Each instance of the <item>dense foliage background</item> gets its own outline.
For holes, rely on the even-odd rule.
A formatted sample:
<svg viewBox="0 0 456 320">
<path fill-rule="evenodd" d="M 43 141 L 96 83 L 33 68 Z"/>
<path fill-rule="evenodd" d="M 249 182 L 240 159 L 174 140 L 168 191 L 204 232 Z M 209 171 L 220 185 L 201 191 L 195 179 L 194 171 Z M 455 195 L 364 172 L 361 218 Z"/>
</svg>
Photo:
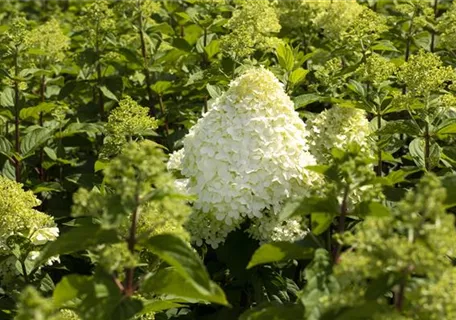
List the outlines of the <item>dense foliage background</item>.
<svg viewBox="0 0 456 320">
<path fill-rule="evenodd" d="M 456 151 L 454 135 L 456 131 L 456 4 L 446 0 L 290 1 L 247 0 L 117 1 L 36 0 L 32 1 L 0 1 L 0 319 L 14 319 L 446 319 L 456 319 L 456 287 L 454 206 L 456 202 Z"/>
</svg>

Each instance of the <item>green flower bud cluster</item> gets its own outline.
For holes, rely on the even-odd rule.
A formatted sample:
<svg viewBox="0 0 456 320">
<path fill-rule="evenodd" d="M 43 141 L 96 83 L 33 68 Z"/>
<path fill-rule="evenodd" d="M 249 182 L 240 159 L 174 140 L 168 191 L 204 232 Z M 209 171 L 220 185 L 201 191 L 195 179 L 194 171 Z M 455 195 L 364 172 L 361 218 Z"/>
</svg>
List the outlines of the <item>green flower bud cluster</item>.
<svg viewBox="0 0 456 320">
<path fill-rule="evenodd" d="M 454 286 L 456 275 L 450 258 L 455 256 L 454 241 L 456 234 L 454 226 L 454 216 L 446 214 L 443 203 L 446 197 L 446 192 L 437 176 L 430 174 L 423 177 L 414 191 L 409 191 L 403 200 L 394 208 L 391 216 L 381 217 L 368 217 L 350 232 L 346 232 L 342 238 L 343 244 L 352 248 L 341 255 L 340 262 L 334 269 L 334 273 L 342 287 L 341 292 L 326 299 L 340 306 L 344 304 L 353 306 L 364 302 L 364 289 L 369 281 L 389 275 L 408 279 L 405 283 L 406 298 L 423 303 L 404 304 L 404 315 L 409 316 L 414 319 L 453 319 L 456 315 L 453 300 L 442 296 L 455 291 Z M 378 303 L 387 303 L 381 297 Z M 350 295 L 358 299 L 346 299 Z M 437 295 L 437 289 L 442 293 Z"/>
<path fill-rule="evenodd" d="M 98 0 L 83 8 L 83 15 L 79 21 L 79 28 L 88 32 L 90 40 L 93 42 L 99 41 L 101 35 L 105 34 L 110 31 L 114 29 L 115 25 L 114 12 L 109 7 L 109 2 L 105 0 Z"/>
<path fill-rule="evenodd" d="M 98 217 L 103 225 L 110 227 L 121 227 L 121 233 L 126 237 L 131 214 L 136 210 L 138 217 L 138 236 L 148 236 L 159 233 L 176 231 L 180 235 L 184 234 L 181 227 L 190 212 L 187 206 L 185 197 L 178 195 L 175 190 L 172 175 L 166 171 L 165 154 L 156 143 L 145 140 L 138 143 L 131 142 L 125 145 L 122 152 L 112 160 L 104 171 L 106 190 L 99 191 L 95 189 L 91 191 L 80 189 L 74 196 L 73 216 L 91 215 Z"/>
<path fill-rule="evenodd" d="M 28 31 L 27 30 L 28 21 L 23 17 L 16 17 L 12 19 L 12 20 L 9 24 L 9 28 L 5 35 L 6 35 L 6 39 L 10 41 L 10 46 L 12 47 L 16 47 L 24 43 L 24 41 Z"/>
<path fill-rule="evenodd" d="M 157 122 L 154 118 L 150 117 L 148 108 L 142 107 L 129 96 L 125 96 L 119 103 L 119 106 L 110 113 L 106 127 L 107 133 L 106 135 L 102 152 L 102 157 L 108 158 L 119 153 L 124 145 L 135 138 L 141 138 L 142 136 L 151 134 L 158 126 Z"/>
<path fill-rule="evenodd" d="M 65 51 L 69 49 L 70 44 L 70 40 L 68 36 L 64 34 L 60 27 L 59 22 L 55 18 L 51 18 L 49 21 L 29 31 L 25 37 L 25 43 L 29 48 L 38 49 L 40 52 L 38 56 L 39 58 L 43 57 L 46 61 L 53 62 L 57 62 L 62 61 L 65 57 Z"/>
<path fill-rule="evenodd" d="M 437 29 L 440 33 L 439 41 L 441 46 L 449 50 L 456 50 L 456 4 L 454 1 L 451 6 L 441 17 L 438 22 Z"/>
<path fill-rule="evenodd" d="M 126 242 L 110 245 L 104 245 L 94 250 L 98 255 L 98 266 L 99 266 L 108 273 L 111 274 L 115 272 L 120 275 L 122 271 L 126 268 L 132 268 L 138 265 L 137 257 L 129 250 Z"/>
<path fill-rule="evenodd" d="M 221 45 L 224 51 L 237 58 L 245 58 L 252 54 L 258 49 L 269 49 L 278 39 L 270 35 L 279 32 L 281 27 L 280 26 L 276 10 L 269 0 L 236 0 L 237 6 L 231 18 L 225 27 L 230 30 L 229 34 L 222 37 L 221 41 Z"/>
<path fill-rule="evenodd" d="M 43 297 L 37 290 L 30 286 L 21 293 L 16 314 L 14 319 L 17 320 L 80 320 L 80 318 L 74 311 L 67 309 L 60 310 L 55 307 L 52 300 Z"/>
<path fill-rule="evenodd" d="M 159 12 L 161 8 L 161 2 L 156 0 L 124 0 L 114 7 L 114 9 L 118 15 L 126 14 L 130 17 L 138 17 L 139 14 L 150 23 L 155 23 L 155 21 L 150 17 L 154 14 Z"/>
<path fill-rule="evenodd" d="M 343 68 L 342 61 L 339 57 L 334 57 L 325 62 L 323 65 L 318 65 L 314 67 L 315 71 L 314 74 L 320 85 L 327 90 L 333 91 L 344 86 L 346 82 L 347 75 L 340 76 L 340 74 Z M 318 86 L 319 85 L 315 84 L 311 86 L 313 89 L 318 90 Z"/>
<path fill-rule="evenodd" d="M 440 58 L 436 54 L 425 52 L 422 49 L 418 54 L 410 56 L 409 61 L 400 66 L 397 74 L 398 80 L 406 86 L 408 96 L 417 98 L 422 97 L 427 98 L 430 94 L 435 93 L 445 88 L 445 83 L 455 79 L 456 75 L 453 69 L 449 66 L 444 66 Z"/>
<path fill-rule="evenodd" d="M 32 242 L 37 236 L 36 244 L 40 244 L 49 240 L 55 240 L 55 236 L 50 235 L 47 231 L 56 229 L 58 235 L 58 230 L 55 226 L 53 218 L 43 213 L 33 209 L 41 203 L 31 191 L 24 191 L 21 184 L 4 177 L 0 175 L 0 230 L 3 230 L 0 234 L 0 254 L 4 254 L 10 251 L 7 240 L 10 236 L 17 235 L 30 239 Z"/>
<path fill-rule="evenodd" d="M 356 72 L 360 77 L 362 81 L 371 82 L 374 86 L 378 86 L 382 83 L 387 80 L 392 76 L 396 69 L 395 64 L 391 62 L 386 58 L 378 54 L 374 53 L 368 57 L 367 56 L 366 62 L 359 66 Z"/>
<path fill-rule="evenodd" d="M 354 1 L 336 1 L 331 4 L 328 0 L 326 4 L 313 20 L 317 27 L 322 28 L 325 35 L 333 40 L 340 41 L 344 46 L 359 47 L 364 48 L 370 45 L 375 40 L 379 38 L 382 33 L 388 30 L 386 23 L 386 18 L 376 13 L 367 7 L 361 5 Z M 322 5 L 319 2 L 315 3 L 320 6 Z"/>
</svg>

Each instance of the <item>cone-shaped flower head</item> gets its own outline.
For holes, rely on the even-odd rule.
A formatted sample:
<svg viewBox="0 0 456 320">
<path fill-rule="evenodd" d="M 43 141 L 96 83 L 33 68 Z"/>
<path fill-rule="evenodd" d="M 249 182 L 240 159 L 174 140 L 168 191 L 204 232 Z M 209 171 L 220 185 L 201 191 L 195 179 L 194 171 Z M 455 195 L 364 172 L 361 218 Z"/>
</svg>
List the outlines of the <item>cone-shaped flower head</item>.
<svg viewBox="0 0 456 320">
<path fill-rule="evenodd" d="M 195 212 L 188 227 L 197 243 L 204 239 L 214 246 L 221 242 L 228 232 L 235 228 L 247 218 L 262 218 L 265 211 L 275 213 L 280 209 L 283 201 L 293 194 L 303 194 L 316 177 L 304 168 L 316 162 L 307 150 L 306 128 L 280 83 L 271 72 L 261 68 L 249 70 L 232 82 L 227 92 L 217 99 L 209 110 L 190 131 L 183 141 L 184 147 L 181 172 L 188 180 L 187 188 L 189 192 L 198 196 L 194 204 Z"/>
</svg>

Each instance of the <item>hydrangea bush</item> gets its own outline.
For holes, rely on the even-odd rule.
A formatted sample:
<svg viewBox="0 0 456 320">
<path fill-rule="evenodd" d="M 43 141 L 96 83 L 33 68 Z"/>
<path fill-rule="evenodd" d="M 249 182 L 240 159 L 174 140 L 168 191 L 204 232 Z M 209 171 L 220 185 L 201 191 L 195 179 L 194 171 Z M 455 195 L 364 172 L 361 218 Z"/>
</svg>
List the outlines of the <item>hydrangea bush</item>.
<svg viewBox="0 0 456 320">
<path fill-rule="evenodd" d="M 456 6 L 453 0 L 382 1 L 378 0 L 222 0 L 29 1 L 7 0 L 0 2 L 0 319 L 13 320 L 162 320 L 166 319 L 287 320 L 363 319 L 370 320 L 455 319 L 455 259 L 456 155 L 456 51 L 455 38 Z"/>
</svg>

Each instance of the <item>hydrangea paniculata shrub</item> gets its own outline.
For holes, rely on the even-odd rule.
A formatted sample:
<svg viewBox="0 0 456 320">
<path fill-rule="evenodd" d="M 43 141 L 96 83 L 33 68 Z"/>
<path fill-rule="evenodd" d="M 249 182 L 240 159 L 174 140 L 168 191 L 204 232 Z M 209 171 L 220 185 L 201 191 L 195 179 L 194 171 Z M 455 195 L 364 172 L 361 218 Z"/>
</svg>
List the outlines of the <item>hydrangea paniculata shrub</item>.
<svg viewBox="0 0 456 320">
<path fill-rule="evenodd" d="M 296 223 L 284 223 L 277 221 L 276 213 L 281 209 L 283 202 L 293 194 L 303 195 L 316 180 L 316 175 L 306 170 L 306 166 L 315 164 L 315 159 L 308 151 L 307 134 L 306 127 L 295 110 L 292 102 L 285 92 L 283 86 L 270 71 L 263 68 L 254 68 L 248 70 L 232 82 L 227 92 L 215 100 L 208 112 L 200 119 L 183 140 L 184 149 L 172 156 L 170 168 L 181 169 L 182 175 L 188 179 L 187 186 L 188 192 L 199 196 L 194 204 L 194 212 L 187 226 L 197 244 L 201 244 L 203 240 L 214 247 L 223 242 L 226 235 L 248 219 L 258 220 L 267 225 L 274 220 L 279 229 L 292 225 L 294 229 Z M 262 232 L 258 230 L 251 236 L 260 240 L 271 240 L 270 225 Z M 276 230 L 273 234 L 284 234 L 283 230 Z"/>
</svg>

